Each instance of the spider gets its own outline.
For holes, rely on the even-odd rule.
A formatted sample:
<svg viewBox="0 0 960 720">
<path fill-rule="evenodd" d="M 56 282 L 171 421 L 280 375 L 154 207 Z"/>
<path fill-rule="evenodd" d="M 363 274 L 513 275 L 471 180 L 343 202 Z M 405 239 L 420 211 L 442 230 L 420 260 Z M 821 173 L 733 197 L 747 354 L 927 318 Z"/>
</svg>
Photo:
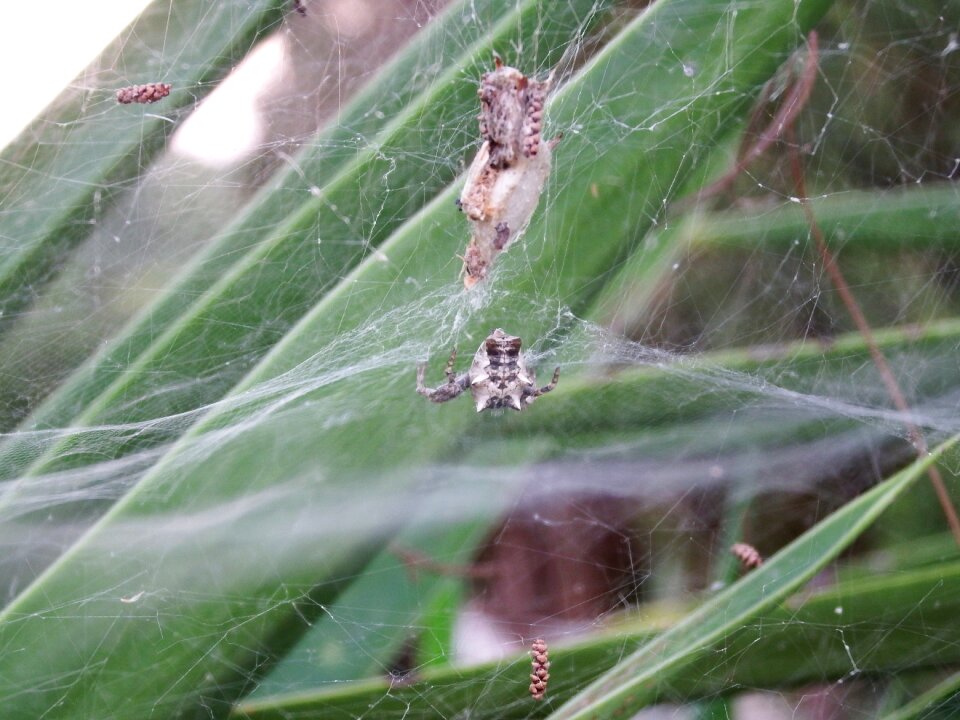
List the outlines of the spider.
<svg viewBox="0 0 960 720">
<path fill-rule="evenodd" d="M 426 365 L 420 365 L 417 370 L 417 392 L 433 402 L 440 403 L 452 400 L 470 387 L 478 413 L 487 409 L 510 408 L 519 411 L 531 405 L 536 398 L 554 389 L 558 383 L 560 368 L 556 368 L 550 384 L 538 389 L 534 372 L 528 368 L 521 350 L 521 338 L 507 335 L 502 329 L 496 328 L 481 344 L 468 371 L 458 376 L 453 370 L 456 354 L 456 348 L 451 354 L 445 369 L 447 382 L 433 389 L 425 387 L 423 383 Z"/>
<path fill-rule="evenodd" d="M 471 238 L 464 255 L 464 285 L 468 289 L 485 278 L 497 255 L 508 248 L 527 224 L 536 208 L 551 167 L 551 152 L 560 137 L 545 141 L 541 135 L 544 103 L 552 83 L 552 76 L 540 81 L 526 77 L 520 70 L 505 65 L 495 56 L 495 70 L 483 74 L 478 92 L 481 109 L 479 120 L 482 143 L 469 169 L 457 206 L 467 216 L 471 229 Z"/>
<path fill-rule="evenodd" d="M 544 102 L 551 85 L 551 79 L 539 81 L 528 78 L 518 69 L 504 65 L 499 57 L 495 57 L 495 70 L 482 75 L 478 93 L 482 110 L 478 117 L 482 144 L 468 174 L 468 179 L 457 205 L 471 220 L 481 221 L 500 212 L 499 206 L 505 200 L 491 198 L 502 171 L 516 167 L 518 177 L 503 192 L 509 196 L 516 190 L 514 186 L 526 173 L 526 161 L 545 153 L 542 169 L 538 167 L 534 174 L 546 175 L 549 171 L 549 151 L 553 142 L 543 143 L 541 135 Z"/>
<path fill-rule="evenodd" d="M 519 156 L 528 158 L 537 154 L 540 148 L 543 106 L 551 81 L 538 81 L 529 79 L 518 69 L 504 65 L 499 57 L 495 57 L 495 70 L 482 75 L 478 93 L 481 103 L 479 121 L 481 138 L 489 145 L 489 163 L 491 167 L 500 169 L 512 165 Z"/>
</svg>

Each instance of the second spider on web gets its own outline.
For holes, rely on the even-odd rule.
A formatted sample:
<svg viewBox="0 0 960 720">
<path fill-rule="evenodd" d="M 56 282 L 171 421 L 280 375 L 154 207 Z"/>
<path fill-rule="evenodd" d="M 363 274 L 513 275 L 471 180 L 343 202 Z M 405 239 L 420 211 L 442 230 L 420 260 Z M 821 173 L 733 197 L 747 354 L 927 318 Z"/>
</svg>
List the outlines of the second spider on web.
<svg viewBox="0 0 960 720">
<path fill-rule="evenodd" d="M 541 135 L 545 100 L 552 84 L 551 78 L 540 81 L 526 76 L 518 69 L 504 65 L 497 57 L 495 71 L 483 74 L 478 92 L 480 103 L 479 127 L 482 143 L 471 165 L 457 206 L 467 216 L 472 236 L 464 255 L 464 285 L 469 289 L 486 277 L 497 255 L 507 249 L 517 238 L 529 221 L 538 203 L 550 171 L 552 149 L 559 138 L 545 141 Z"/>
<path fill-rule="evenodd" d="M 542 388 L 537 387 L 535 374 L 527 365 L 521 350 L 522 339 L 507 334 L 497 327 L 481 344 L 468 371 L 458 376 L 453 369 L 457 350 L 452 352 L 445 369 L 447 382 L 435 388 L 427 388 L 424 384 L 426 365 L 419 365 L 417 372 L 417 392 L 435 403 L 441 403 L 454 399 L 469 387 L 478 412 L 488 409 L 508 408 L 519 411 L 529 407 L 536 398 L 554 389 L 558 383 L 560 368 L 555 369 L 551 382 Z"/>
</svg>

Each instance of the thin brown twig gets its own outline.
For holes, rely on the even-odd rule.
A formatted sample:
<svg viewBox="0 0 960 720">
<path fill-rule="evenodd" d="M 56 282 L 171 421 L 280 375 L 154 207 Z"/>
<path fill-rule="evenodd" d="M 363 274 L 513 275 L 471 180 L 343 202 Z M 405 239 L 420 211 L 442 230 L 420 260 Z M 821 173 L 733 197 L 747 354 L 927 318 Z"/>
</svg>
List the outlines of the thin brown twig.
<svg viewBox="0 0 960 720">
<path fill-rule="evenodd" d="M 443 576 L 479 579 L 490 578 L 494 570 L 485 564 L 456 564 L 439 562 L 418 550 L 392 545 L 389 551 L 401 560 L 414 580 L 420 571 L 424 571 Z"/>
<path fill-rule="evenodd" d="M 805 183 L 805 174 L 795 138 L 794 125 L 795 115 L 782 127 L 783 137 L 787 144 L 797 199 L 802 208 L 824 268 L 859 332 L 862 336 L 889 396 L 897 410 L 905 415 L 905 426 L 910 440 L 920 457 L 928 453 L 928 446 L 922 431 L 911 419 L 909 404 L 893 372 L 875 339 L 872 329 L 829 248 L 811 206 Z M 931 466 L 927 472 L 955 540 L 960 547 L 960 522 L 943 480 L 936 466 Z M 808 57 L 803 77 L 815 77 L 818 60 L 818 37 L 814 30 L 808 36 Z"/>
<path fill-rule="evenodd" d="M 743 171 L 781 138 L 785 129 L 793 124 L 808 101 L 816 78 L 817 64 L 808 62 L 804 68 L 804 72 L 798 80 L 789 84 L 786 96 L 772 119 L 749 149 L 740 153 L 736 163 L 728 172 L 699 192 L 696 196 L 696 201 L 699 202 L 726 191 Z"/>
</svg>

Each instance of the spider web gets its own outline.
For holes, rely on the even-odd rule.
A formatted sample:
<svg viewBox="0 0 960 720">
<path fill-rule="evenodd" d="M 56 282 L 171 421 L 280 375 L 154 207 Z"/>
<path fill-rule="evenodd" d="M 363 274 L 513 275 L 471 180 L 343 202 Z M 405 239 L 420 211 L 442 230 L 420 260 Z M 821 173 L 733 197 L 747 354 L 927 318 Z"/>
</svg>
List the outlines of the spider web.
<svg viewBox="0 0 960 720">
<path fill-rule="evenodd" d="M 637 122 L 624 122 L 578 76 L 646 10 L 641 3 L 499 3 L 330 0 L 292 11 L 175 133 L 162 157 L 142 166 L 132 186 L 115 187 L 94 228 L 0 338 L 3 368 L 0 523 L 4 656 L 32 658 L 0 684 L 12 717 L 113 717 L 224 716 L 237 700 L 300 718 L 289 693 L 329 693 L 311 711 L 318 717 L 526 717 L 555 709 L 638 641 L 737 579 L 729 544 L 746 540 L 768 557 L 833 511 L 915 458 L 907 424 L 922 428 L 930 445 L 960 430 L 958 420 L 956 220 L 958 20 L 949 2 L 836 1 L 820 23 L 815 83 L 795 122 L 796 142 L 779 139 L 710 199 L 691 200 L 756 143 L 812 54 L 806 42 L 764 82 L 731 91 L 678 53 L 672 66 L 640 66 L 648 76 L 689 78 L 689 95 Z M 918 485 L 863 538 L 791 601 L 699 659 L 697 681 L 667 681 L 658 704 L 638 717 L 879 717 L 940 680 L 958 661 L 949 563 L 957 554 L 931 489 Z M 546 113 L 546 133 L 564 135 L 534 220 L 487 283 L 467 294 L 457 276 L 469 230 L 453 204 L 477 145 L 476 104 L 464 103 L 491 62 L 486 34 L 507 63 L 541 79 L 557 68 L 560 87 Z M 441 383 L 444 358 L 457 346 L 461 373 L 493 323 L 518 336 L 543 385 L 559 364 L 560 386 L 521 414 L 475 413 L 468 399 L 433 406 L 414 393 L 415 366 L 428 361 L 427 385 Z M 815 248 L 791 170 L 791 146 L 798 148 L 815 212 L 911 408 L 900 413 Z M 653 136 L 650 164 L 679 141 L 657 131 L 679 120 L 695 140 L 651 187 L 619 186 L 589 163 L 640 136 Z M 569 197 L 580 186 L 578 207 L 605 230 L 618 225 L 589 206 L 613 196 L 626 226 L 620 246 L 599 237 L 593 261 L 575 231 Z M 545 702 L 530 700 L 524 651 L 535 636 L 547 638 L 554 664 Z M 697 112 L 699 100 L 724 93 L 740 109 L 725 128 Z M 927 566 L 948 568 L 912 605 L 893 593 Z M 851 599 L 866 575 L 895 610 L 871 615 Z M 98 117 L 118 110 L 101 89 L 124 71 L 85 75 Z M 337 701 L 368 678 L 389 679 L 376 700 Z M 364 96 L 398 62 L 405 57 L 404 83 Z M 715 22 L 703 44 L 724 42 L 730 26 Z M 643 102 L 646 90 L 625 84 L 619 100 Z M 443 102 L 405 115 L 421 96 Z M 801 20 L 777 28 L 802 39 Z M 729 61 L 720 79 L 735 77 L 742 61 Z M 729 19 L 750 4 L 728 2 Z M 942 467 L 952 487 L 955 457 Z M 596 656 L 574 654 L 595 641 Z M 797 667 L 778 669 L 790 652 Z"/>
</svg>

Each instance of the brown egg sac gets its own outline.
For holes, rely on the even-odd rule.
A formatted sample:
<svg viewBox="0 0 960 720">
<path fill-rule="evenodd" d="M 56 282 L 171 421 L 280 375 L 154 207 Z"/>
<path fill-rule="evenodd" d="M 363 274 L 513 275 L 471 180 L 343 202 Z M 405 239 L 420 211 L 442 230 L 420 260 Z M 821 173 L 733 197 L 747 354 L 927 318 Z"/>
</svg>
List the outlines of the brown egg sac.
<svg viewBox="0 0 960 720">
<path fill-rule="evenodd" d="M 166 83 L 148 83 L 146 84 L 126 87 L 117 91 L 116 96 L 117 102 L 121 104 L 130 104 L 134 103 L 143 104 L 148 104 L 156 102 L 169 95 L 171 89 L 171 85 Z"/>
<path fill-rule="evenodd" d="M 542 639 L 538 638 L 533 642 L 531 653 L 532 659 L 531 682 L 529 690 L 534 700 L 542 700 L 545 694 L 548 680 L 550 663 L 548 657 L 548 651 L 546 642 Z"/>
<path fill-rule="evenodd" d="M 751 545 L 744 543 L 736 543 L 731 546 L 730 552 L 738 558 L 743 568 L 747 570 L 757 568 L 763 564 L 763 560 L 761 554 Z"/>
</svg>

